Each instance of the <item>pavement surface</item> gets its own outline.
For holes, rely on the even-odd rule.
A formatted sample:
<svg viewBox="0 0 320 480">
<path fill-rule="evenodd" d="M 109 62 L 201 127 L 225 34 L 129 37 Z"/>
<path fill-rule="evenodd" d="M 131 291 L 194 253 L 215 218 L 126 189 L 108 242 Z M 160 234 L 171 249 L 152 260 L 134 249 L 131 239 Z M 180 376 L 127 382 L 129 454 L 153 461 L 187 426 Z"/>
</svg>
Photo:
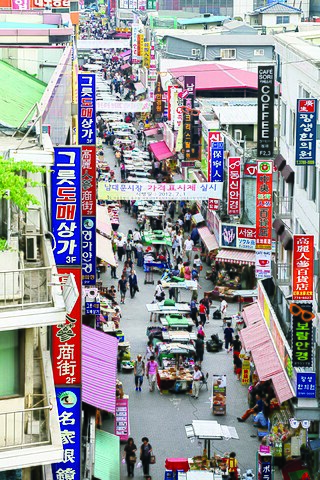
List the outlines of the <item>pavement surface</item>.
<svg viewBox="0 0 320 480">
<path fill-rule="evenodd" d="M 190 457 L 201 454 L 203 450 L 203 441 L 186 439 L 185 425 L 192 423 L 192 419 L 207 420 L 215 420 L 224 425 L 235 427 L 240 439 L 211 441 L 211 451 L 221 455 L 235 450 L 242 473 L 249 467 L 256 471 L 256 459 L 259 443 L 251 417 L 244 423 L 239 423 L 236 418 L 242 415 L 248 407 L 247 396 L 247 387 L 241 385 L 233 372 L 232 354 L 223 350 L 219 353 L 205 353 L 202 367 L 204 373 L 209 372 L 208 391 L 202 388 L 198 401 L 185 394 L 161 394 L 158 390 L 150 393 L 145 379 L 141 392 L 136 392 L 133 374 L 119 374 L 119 378 L 123 383 L 124 392 L 129 395 L 130 433 L 139 449 L 141 442 L 141 438 L 147 435 L 156 456 L 156 464 L 149 467 L 153 480 L 164 480 L 165 459 L 169 457 Z M 155 285 L 145 284 L 143 268 L 136 267 L 140 291 L 132 300 L 128 294 L 122 309 L 121 327 L 127 340 L 131 345 L 131 358 L 135 359 L 138 353 L 145 354 L 147 342 L 146 329 L 150 323 L 145 304 L 152 302 Z M 212 382 L 212 374 L 227 374 L 227 412 L 225 416 L 214 416 L 210 410 Z M 136 220 L 121 210 L 119 231 L 126 235 L 128 230 L 136 227 Z M 206 338 L 210 338 L 210 334 L 217 333 L 223 338 L 222 320 L 213 320 L 210 313 L 210 321 L 205 327 Z M 200 276 L 200 289 L 198 299 L 202 299 L 204 292 L 214 289 L 212 282 L 205 279 L 206 264 Z M 116 285 L 117 280 L 112 280 L 109 268 L 102 277 L 103 285 Z M 113 153 L 111 147 L 105 147 L 105 157 L 114 165 Z M 113 433 L 113 420 L 104 420 L 103 428 Z M 238 312 L 238 304 L 229 303 L 228 316 Z M 182 291 L 182 301 L 190 301 L 191 292 Z M 121 465 L 121 479 L 127 479 L 126 465 Z M 135 469 L 135 477 L 143 477 L 142 469 Z M 282 479 L 280 472 L 275 471 L 274 480 Z M 123 261 L 118 267 L 117 276 L 121 276 Z M 154 274 L 155 284 L 161 275 Z M 213 306 L 218 306 L 220 302 L 213 302 Z M 121 175 L 116 170 L 116 178 Z"/>
</svg>

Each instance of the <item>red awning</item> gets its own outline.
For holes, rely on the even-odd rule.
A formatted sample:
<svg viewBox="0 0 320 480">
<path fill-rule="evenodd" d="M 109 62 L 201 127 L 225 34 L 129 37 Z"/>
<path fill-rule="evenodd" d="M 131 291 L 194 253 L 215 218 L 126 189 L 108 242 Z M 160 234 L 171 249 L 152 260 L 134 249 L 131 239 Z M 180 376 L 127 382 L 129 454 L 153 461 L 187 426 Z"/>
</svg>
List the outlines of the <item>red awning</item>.
<svg viewBox="0 0 320 480">
<path fill-rule="evenodd" d="M 218 249 L 219 247 L 218 243 L 214 235 L 210 231 L 208 227 L 202 227 L 198 229 L 199 234 L 202 240 L 209 252 Z"/>
<path fill-rule="evenodd" d="M 159 142 L 157 142 L 149 144 L 151 152 L 152 152 L 157 160 L 161 161 L 169 158 L 173 156 L 174 155 L 163 140 Z"/>
<path fill-rule="evenodd" d="M 251 351 L 256 370 L 261 381 L 272 380 L 274 389 L 279 402 L 281 403 L 295 396 L 293 389 L 285 373 L 284 368 L 279 358 L 264 318 L 258 303 L 255 303 L 243 308 L 243 314 L 247 327 L 240 332 L 240 337 L 246 350 Z"/>
<path fill-rule="evenodd" d="M 154 127 L 156 128 L 145 129 L 144 132 L 145 136 L 150 136 L 157 135 L 158 133 L 158 127 Z"/>
<path fill-rule="evenodd" d="M 242 265 L 255 265 L 255 252 L 247 251 L 232 249 L 221 249 L 216 258 L 217 261 L 223 261 L 231 263 L 234 263 Z"/>
</svg>

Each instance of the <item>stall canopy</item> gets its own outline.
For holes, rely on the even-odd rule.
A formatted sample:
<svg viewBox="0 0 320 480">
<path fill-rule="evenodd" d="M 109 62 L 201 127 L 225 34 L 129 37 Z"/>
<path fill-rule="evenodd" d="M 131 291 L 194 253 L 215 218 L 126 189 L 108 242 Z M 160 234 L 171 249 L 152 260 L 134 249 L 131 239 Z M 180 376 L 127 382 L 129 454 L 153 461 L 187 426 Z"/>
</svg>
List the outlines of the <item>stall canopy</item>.
<svg viewBox="0 0 320 480">
<path fill-rule="evenodd" d="M 124 58 L 132 56 L 131 55 L 131 50 L 129 49 L 127 50 L 126 50 L 120 53 L 119 56 L 120 58 Z"/>
<path fill-rule="evenodd" d="M 150 136 L 157 135 L 158 133 L 158 127 L 154 127 L 154 128 L 145 129 L 144 132 L 145 136 L 149 137 Z"/>
<path fill-rule="evenodd" d="M 116 392 L 117 361 L 118 341 L 116 338 L 87 326 L 83 325 L 82 330 L 82 375 L 83 379 L 82 388 L 83 401 L 99 409 L 115 414 Z"/>
<path fill-rule="evenodd" d="M 279 402 L 281 403 L 295 396 L 294 392 L 282 365 L 258 303 L 254 303 L 243 308 L 243 315 L 247 328 L 240 331 L 241 340 L 246 350 L 251 352 L 253 359 L 260 381 L 272 380 L 274 389 Z"/>
<path fill-rule="evenodd" d="M 157 160 L 161 161 L 169 158 L 173 156 L 173 154 L 164 141 L 160 141 L 160 142 L 151 143 L 149 146 L 151 151 L 154 155 Z"/>
<path fill-rule="evenodd" d="M 123 64 L 120 68 L 122 69 L 120 70 L 124 70 L 129 68 L 132 66 L 128 63 Z"/>
<path fill-rule="evenodd" d="M 97 223 L 96 227 L 100 232 L 101 233 L 107 236 L 111 236 L 112 234 L 112 228 L 109 215 L 106 207 L 100 206 L 102 205 L 97 205 Z"/>
<path fill-rule="evenodd" d="M 255 265 L 255 252 L 238 250 L 232 249 L 221 249 L 216 258 L 217 261 L 222 261 L 239 264 L 242 265 Z"/>
<path fill-rule="evenodd" d="M 139 95 L 145 92 L 146 90 L 144 86 L 141 82 L 137 82 L 133 84 L 135 85 L 134 86 L 136 93 L 136 95 Z"/>
<path fill-rule="evenodd" d="M 202 227 L 198 229 L 199 234 L 202 240 L 209 252 L 218 249 L 219 247 L 218 243 L 214 235 L 210 231 L 208 227 Z"/>
<path fill-rule="evenodd" d="M 96 251 L 97 257 L 104 261 L 110 265 L 112 266 L 116 266 L 116 262 L 114 257 L 114 253 L 113 253 L 111 240 L 110 240 L 104 236 L 97 233 L 96 236 Z"/>
<path fill-rule="evenodd" d="M 119 437 L 101 430 L 96 430 L 95 449 L 94 476 L 102 480 L 120 480 L 120 441 Z"/>
</svg>

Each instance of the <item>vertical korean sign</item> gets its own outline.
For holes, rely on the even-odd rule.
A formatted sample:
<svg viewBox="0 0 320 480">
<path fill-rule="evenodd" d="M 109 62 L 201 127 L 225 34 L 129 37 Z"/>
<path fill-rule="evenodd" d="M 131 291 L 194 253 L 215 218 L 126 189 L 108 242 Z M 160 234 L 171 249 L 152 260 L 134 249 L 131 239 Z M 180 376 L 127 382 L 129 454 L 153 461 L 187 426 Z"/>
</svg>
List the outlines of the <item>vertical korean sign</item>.
<svg viewBox="0 0 320 480">
<path fill-rule="evenodd" d="M 314 315 L 312 312 L 312 303 L 307 303 L 291 304 L 290 309 L 292 322 L 291 327 L 291 332 L 292 338 L 291 342 L 292 352 L 292 363 L 293 367 L 304 368 L 308 368 L 312 367 L 313 361 L 313 320 Z"/>
<path fill-rule="evenodd" d="M 258 66 L 258 122 L 257 145 L 257 158 L 270 158 L 273 156 L 274 146 L 274 66 Z"/>
<path fill-rule="evenodd" d="M 296 127 L 296 165 L 299 166 L 316 165 L 316 160 L 317 120 L 317 99 L 298 99 L 297 102 Z"/>
<path fill-rule="evenodd" d="M 164 103 L 162 99 L 163 93 L 163 88 L 161 82 L 161 78 L 159 74 L 157 77 L 156 87 L 154 93 L 154 98 L 155 100 L 153 106 L 153 111 L 155 116 L 157 117 L 161 117 L 163 113 L 164 109 Z"/>
<path fill-rule="evenodd" d="M 208 179 L 209 182 L 223 182 L 224 162 L 224 142 L 211 141 L 211 145 L 210 166 L 210 176 Z"/>
<path fill-rule="evenodd" d="M 313 278 L 314 274 L 313 270 L 314 262 L 314 235 L 294 235 L 293 240 L 293 259 L 292 263 L 293 267 L 292 274 L 292 300 L 309 301 L 313 301 Z"/>
<path fill-rule="evenodd" d="M 240 177 L 241 173 L 241 157 L 230 157 L 228 160 L 228 192 L 227 211 L 229 215 L 240 215 L 241 186 L 241 181 Z"/>
<path fill-rule="evenodd" d="M 82 285 L 95 285 L 96 281 L 96 145 L 96 78 L 94 74 L 78 74 L 78 127 L 79 135 L 78 142 L 81 147 L 82 154 Z"/>
<path fill-rule="evenodd" d="M 272 248 L 272 185 L 273 163 L 272 161 L 267 161 L 259 160 L 257 170 L 257 184 L 256 207 L 256 250 L 263 249 L 268 250 Z"/>
<path fill-rule="evenodd" d="M 52 171 L 52 189 L 51 193 L 52 229 L 54 240 L 53 246 L 55 261 L 62 279 L 73 278 L 65 287 L 71 289 L 73 284 L 75 301 L 66 317 L 65 323 L 53 327 L 52 340 L 52 358 L 54 381 L 57 386 L 56 392 L 63 447 L 64 448 L 63 459 L 61 463 L 52 465 L 53 476 L 55 480 L 71 475 L 74 480 L 81 480 L 81 393 L 80 389 L 81 381 L 81 151 L 79 147 L 56 147 L 55 152 L 55 162 Z"/>
<path fill-rule="evenodd" d="M 221 132 L 215 131 L 209 131 L 208 134 L 208 138 L 207 155 L 207 159 L 208 171 L 207 175 L 208 181 L 210 181 L 211 175 L 211 148 L 212 142 L 220 142 L 222 141 L 222 137 Z"/>
</svg>

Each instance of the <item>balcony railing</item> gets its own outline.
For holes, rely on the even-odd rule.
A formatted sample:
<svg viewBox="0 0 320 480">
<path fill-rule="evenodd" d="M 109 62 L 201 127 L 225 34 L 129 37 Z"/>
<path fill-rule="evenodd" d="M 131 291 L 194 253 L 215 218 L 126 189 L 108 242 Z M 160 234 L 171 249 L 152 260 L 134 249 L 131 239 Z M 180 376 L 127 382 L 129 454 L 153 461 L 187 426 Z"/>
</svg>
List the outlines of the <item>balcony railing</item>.
<svg viewBox="0 0 320 480">
<path fill-rule="evenodd" d="M 51 442 L 49 425 L 49 418 L 51 407 L 43 396 L 41 396 L 42 398 L 38 400 L 38 406 L 31 408 L 26 408 L 19 410 L 0 413 L 0 451 L 7 449 L 27 447 L 31 447 L 48 444 Z"/>
<path fill-rule="evenodd" d="M 291 283 L 291 279 L 292 269 L 291 265 L 284 263 L 276 263 L 278 264 L 273 263 L 273 269 L 272 267 L 273 273 L 273 277 L 276 281 L 278 285 L 288 285 Z"/>
<path fill-rule="evenodd" d="M 6 271 L 0 271 L 0 309 L 11 309 L 39 308 L 46 306 L 50 306 L 52 303 L 52 293 L 51 289 L 52 275 L 52 267 L 38 267 L 36 268 L 30 268 Z"/>
<path fill-rule="evenodd" d="M 274 193 L 274 213 L 275 211 L 277 217 L 283 219 L 290 219 L 292 216 L 293 196 L 285 197 L 278 195 L 275 191 Z"/>
</svg>

